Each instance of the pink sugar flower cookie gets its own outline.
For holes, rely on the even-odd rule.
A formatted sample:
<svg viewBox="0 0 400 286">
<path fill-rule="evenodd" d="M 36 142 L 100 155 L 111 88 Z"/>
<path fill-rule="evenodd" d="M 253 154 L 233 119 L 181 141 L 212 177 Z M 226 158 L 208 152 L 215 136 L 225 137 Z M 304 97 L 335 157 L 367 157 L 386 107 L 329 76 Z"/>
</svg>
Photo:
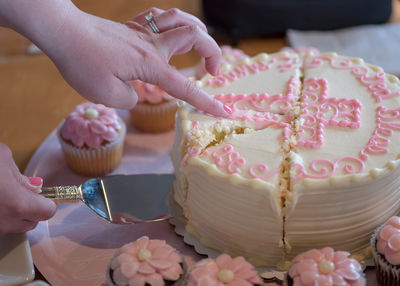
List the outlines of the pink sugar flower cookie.
<svg viewBox="0 0 400 286">
<path fill-rule="evenodd" d="M 215 259 L 204 259 L 198 262 L 190 272 L 187 281 L 187 286 L 239 286 L 262 285 L 263 283 L 257 272 L 253 268 L 253 266 L 242 257 L 231 258 L 228 254 L 223 254 Z"/>
<path fill-rule="evenodd" d="M 384 224 L 377 229 L 371 239 L 371 247 L 375 264 L 378 283 L 383 286 L 400 285 L 400 217 L 396 216 L 393 216 Z"/>
<path fill-rule="evenodd" d="M 133 242 L 122 246 L 115 254 L 110 263 L 106 273 L 107 285 L 112 286 L 157 286 L 180 285 L 184 273 L 183 264 L 183 259 L 173 247 L 169 245 L 164 241 L 155 239 L 151 240 L 146 235 Z"/>
<path fill-rule="evenodd" d="M 286 285 L 301 286 L 312 286 L 316 285 L 335 286 L 362 286 L 366 284 L 360 264 L 355 260 L 349 257 L 350 253 L 343 251 L 334 251 L 331 247 L 326 247 L 319 250 L 313 249 L 303 253 L 295 257 L 289 270 L 286 279 Z"/>
</svg>

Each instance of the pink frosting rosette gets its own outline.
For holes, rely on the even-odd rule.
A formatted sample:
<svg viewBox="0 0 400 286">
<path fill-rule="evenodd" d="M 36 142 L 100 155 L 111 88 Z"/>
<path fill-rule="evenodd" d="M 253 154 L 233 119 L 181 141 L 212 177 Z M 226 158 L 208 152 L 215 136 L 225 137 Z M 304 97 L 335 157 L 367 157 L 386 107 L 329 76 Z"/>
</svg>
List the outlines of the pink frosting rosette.
<svg viewBox="0 0 400 286">
<path fill-rule="evenodd" d="M 152 286 L 163 286 L 166 280 L 173 281 L 177 281 L 183 273 L 181 264 L 183 261 L 182 256 L 178 254 L 174 248 L 162 240 L 150 240 L 146 235 L 133 242 L 125 245 L 119 249 L 111 261 L 110 267 L 113 271 L 112 278 L 116 285 L 125 285 L 144 286 L 146 283 Z"/>
<path fill-rule="evenodd" d="M 257 272 L 252 268 L 254 267 L 242 257 L 231 258 L 228 254 L 223 254 L 215 259 L 204 259 L 197 263 L 191 271 L 186 286 L 238 286 L 261 285 L 262 281 Z"/>
<path fill-rule="evenodd" d="M 394 216 L 388 220 L 384 226 L 380 231 L 377 237 L 377 251 L 385 257 L 387 261 L 393 265 L 400 265 L 400 217 Z"/>
<path fill-rule="evenodd" d="M 164 100 L 168 100 L 169 101 L 173 99 L 173 97 L 171 96 L 159 87 L 151 84 L 149 84 L 139 80 L 134 80 L 129 83 L 134 87 L 134 88 L 138 97 L 138 102 L 148 102 L 152 104 L 155 104 L 160 103 Z"/>
<path fill-rule="evenodd" d="M 331 247 L 326 247 L 321 250 L 313 249 L 303 253 L 295 257 L 288 272 L 289 276 L 293 279 L 293 285 L 298 286 L 318 285 L 333 286 L 344 286 L 348 285 L 355 286 L 360 286 L 365 285 L 366 281 L 362 274 L 362 269 L 359 263 L 355 259 L 349 258 L 349 253 L 344 251 L 334 251 Z"/>
<path fill-rule="evenodd" d="M 85 145 L 91 148 L 99 148 L 104 141 L 114 141 L 118 136 L 118 132 L 121 128 L 118 117 L 114 109 L 105 106 L 101 104 L 88 103 L 84 103 L 77 106 L 73 112 L 66 118 L 61 130 L 61 137 L 66 140 L 71 140 L 74 145 L 78 147 L 81 147 Z"/>
</svg>

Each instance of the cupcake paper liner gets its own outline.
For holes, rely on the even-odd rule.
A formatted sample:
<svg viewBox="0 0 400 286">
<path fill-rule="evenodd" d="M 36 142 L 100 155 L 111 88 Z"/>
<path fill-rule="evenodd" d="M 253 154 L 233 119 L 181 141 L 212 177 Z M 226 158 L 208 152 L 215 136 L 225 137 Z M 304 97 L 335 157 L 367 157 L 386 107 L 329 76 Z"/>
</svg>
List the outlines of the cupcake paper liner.
<svg viewBox="0 0 400 286">
<path fill-rule="evenodd" d="M 175 119 L 175 115 L 177 108 L 177 103 L 175 99 L 170 101 L 166 101 L 160 104 L 138 103 L 134 108 L 130 110 L 131 121 L 134 126 L 138 129 L 145 132 L 155 133 L 159 133 L 168 131 L 174 128 Z"/>
<path fill-rule="evenodd" d="M 377 237 L 380 231 L 384 226 L 384 224 L 379 227 L 375 231 L 371 238 L 371 247 L 374 261 L 376 270 L 376 276 L 379 286 L 396 286 L 400 285 L 400 268 L 396 266 L 391 264 L 386 260 L 384 256 L 379 253 L 376 248 Z"/>
<path fill-rule="evenodd" d="M 120 119 L 121 129 L 119 132 L 119 137 L 114 141 L 95 149 L 91 148 L 83 148 L 74 146 L 63 139 L 60 134 L 62 123 L 59 127 L 57 133 L 67 164 L 74 172 L 86 176 L 94 177 L 103 176 L 112 171 L 119 165 L 122 157 L 124 141 L 126 133 L 126 124 Z"/>
</svg>

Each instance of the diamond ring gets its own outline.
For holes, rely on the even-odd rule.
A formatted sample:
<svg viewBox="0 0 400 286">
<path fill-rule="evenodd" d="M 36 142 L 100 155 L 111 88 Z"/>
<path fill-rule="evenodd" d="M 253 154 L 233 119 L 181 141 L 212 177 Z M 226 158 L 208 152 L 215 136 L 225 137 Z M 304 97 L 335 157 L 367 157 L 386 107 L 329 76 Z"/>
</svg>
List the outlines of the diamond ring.
<svg viewBox="0 0 400 286">
<path fill-rule="evenodd" d="M 156 24 L 155 25 L 154 18 L 152 12 L 149 12 L 146 16 L 145 14 L 145 18 L 148 24 L 154 33 L 160 33 L 159 29 Z"/>
</svg>

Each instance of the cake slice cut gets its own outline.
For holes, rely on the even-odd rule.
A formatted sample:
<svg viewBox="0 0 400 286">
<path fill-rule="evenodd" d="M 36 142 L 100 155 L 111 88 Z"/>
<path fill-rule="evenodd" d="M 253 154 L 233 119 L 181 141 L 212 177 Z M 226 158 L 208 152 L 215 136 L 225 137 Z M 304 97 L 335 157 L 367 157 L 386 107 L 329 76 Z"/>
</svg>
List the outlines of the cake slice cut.
<svg viewBox="0 0 400 286">
<path fill-rule="evenodd" d="M 217 77 L 207 76 L 196 83 L 232 109 L 234 113 L 227 119 L 215 118 L 200 111 L 185 103 L 181 103 L 177 114 L 175 140 L 171 155 L 175 170 L 174 198 L 182 208 L 187 220 L 186 231 L 197 237 L 203 245 L 234 255 L 243 255 L 256 265 L 275 265 L 284 258 L 283 242 L 282 191 L 286 189 L 287 176 L 282 165 L 285 161 L 293 134 L 292 120 L 298 109 L 298 101 L 301 88 L 300 60 L 297 54 L 279 53 L 271 55 L 263 54 L 251 59 L 247 59 L 224 71 Z"/>
<path fill-rule="evenodd" d="M 285 217 L 285 244 L 287 251 L 287 260 L 311 248 L 321 248 L 327 245 L 363 256 L 373 230 L 387 219 L 398 212 L 400 204 L 399 156 L 400 152 L 400 83 L 398 79 L 383 72 L 380 68 L 366 64 L 362 60 L 329 54 L 321 54 L 304 58 L 304 73 L 303 88 L 300 98 L 301 112 L 296 120 L 298 128 L 295 141 L 288 157 L 290 169 L 290 184 L 283 213 Z"/>
</svg>

